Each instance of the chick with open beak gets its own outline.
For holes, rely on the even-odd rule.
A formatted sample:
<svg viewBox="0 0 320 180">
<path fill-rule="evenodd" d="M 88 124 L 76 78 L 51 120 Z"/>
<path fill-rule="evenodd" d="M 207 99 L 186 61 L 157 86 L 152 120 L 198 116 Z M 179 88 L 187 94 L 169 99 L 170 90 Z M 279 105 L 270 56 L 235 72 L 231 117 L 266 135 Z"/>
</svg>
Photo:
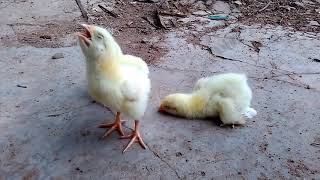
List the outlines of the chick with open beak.
<svg viewBox="0 0 320 180">
<path fill-rule="evenodd" d="M 89 93 L 94 100 L 116 111 L 117 112 L 113 123 L 105 123 L 98 126 L 101 128 L 108 128 L 102 137 L 104 138 L 110 135 L 113 131 L 117 131 L 122 136 L 120 138 L 131 139 L 123 151 L 124 153 L 133 143 L 138 142 L 145 150 L 146 146 L 140 133 L 140 121 L 144 114 L 146 109 L 151 87 L 149 76 L 148 66 L 141 58 L 130 55 L 123 54 L 120 47 L 113 37 L 106 29 L 96 26 L 83 24 L 84 32 L 77 33 L 82 51 L 86 58 L 87 74 Z M 133 132 L 125 137 L 122 128 L 122 123 L 125 121 L 120 118 L 121 113 L 133 119 L 135 124 Z"/>
<path fill-rule="evenodd" d="M 92 30 L 90 29 L 90 25 L 82 24 L 80 24 L 84 27 L 85 31 L 83 32 L 78 32 L 76 33 L 79 38 L 79 41 L 82 41 L 85 45 L 90 46 L 92 34 Z"/>
</svg>

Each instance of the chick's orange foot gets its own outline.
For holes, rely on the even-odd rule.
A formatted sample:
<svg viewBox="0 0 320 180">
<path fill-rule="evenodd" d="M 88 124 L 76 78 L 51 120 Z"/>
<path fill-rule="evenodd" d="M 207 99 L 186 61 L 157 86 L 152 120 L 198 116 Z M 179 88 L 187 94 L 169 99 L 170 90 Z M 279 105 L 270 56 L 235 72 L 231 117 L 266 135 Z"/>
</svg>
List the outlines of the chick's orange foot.
<svg viewBox="0 0 320 180">
<path fill-rule="evenodd" d="M 135 120 L 135 125 L 133 126 L 135 126 L 133 131 L 132 134 L 126 136 L 122 136 L 121 139 L 131 139 L 123 151 L 123 153 L 127 151 L 130 146 L 135 142 L 138 142 L 143 149 L 146 149 L 146 145 L 143 140 L 140 133 L 139 128 L 139 121 L 137 120 Z"/>
<path fill-rule="evenodd" d="M 102 128 L 109 128 L 104 134 L 101 138 L 102 139 L 108 136 L 114 131 L 116 130 L 121 136 L 125 136 L 124 135 L 122 128 L 122 123 L 126 122 L 125 120 L 121 120 L 120 117 L 120 112 L 117 112 L 116 117 L 116 119 L 114 123 L 102 124 L 97 127 Z"/>
</svg>

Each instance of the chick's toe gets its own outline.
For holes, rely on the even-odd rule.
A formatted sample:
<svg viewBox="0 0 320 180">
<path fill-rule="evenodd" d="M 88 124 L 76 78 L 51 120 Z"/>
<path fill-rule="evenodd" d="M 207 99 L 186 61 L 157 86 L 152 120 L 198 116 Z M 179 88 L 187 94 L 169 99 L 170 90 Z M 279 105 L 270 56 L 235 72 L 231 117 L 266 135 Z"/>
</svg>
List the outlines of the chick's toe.
<svg viewBox="0 0 320 180">
<path fill-rule="evenodd" d="M 143 140 L 140 133 L 139 128 L 139 121 L 137 120 L 135 120 L 135 127 L 133 131 L 130 135 L 124 136 L 119 137 L 122 139 L 131 139 L 123 151 L 123 153 L 127 151 L 131 146 L 134 142 L 138 142 L 143 149 L 146 149 L 146 145 Z"/>
<path fill-rule="evenodd" d="M 120 114 L 121 113 L 117 112 L 116 117 L 116 119 L 114 123 L 112 123 L 102 124 L 97 127 L 102 128 L 109 128 L 104 134 L 101 138 L 102 139 L 108 136 L 114 131 L 116 130 L 121 136 L 124 136 L 124 133 L 122 127 L 122 123 L 126 122 L 125 120 L 121 120 L 120 118 Z"/>
</svg>

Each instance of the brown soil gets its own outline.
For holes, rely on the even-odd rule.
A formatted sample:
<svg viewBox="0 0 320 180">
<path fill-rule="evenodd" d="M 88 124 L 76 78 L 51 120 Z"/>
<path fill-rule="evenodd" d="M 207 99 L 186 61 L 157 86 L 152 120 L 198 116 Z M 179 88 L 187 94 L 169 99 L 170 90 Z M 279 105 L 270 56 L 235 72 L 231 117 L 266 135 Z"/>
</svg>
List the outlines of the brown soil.
<svg viewBox="0 0 320 180">
<path fill-rule="evenodd" d="M 176 20 L 182 17 L 170 16 L 165 16 L 172 18 L 167 21 L 172 29 L 167 29 L 160 26 L 155 15 L 156 10 L 164 10 L 168 12 L 178 11 L 181 14 L 190 15 L 190 12 L 196 11 L 196 7 L 189 3 L 182 3 L 182 1 L 172 0 L 162 0 L 161 3 L 152 3 L 136 2 L 129 0 L 117 0 L 115 6 L 111 10 L 113 14 L 104 11 L 100 12 L 95 12 L 88 10 L 89 21 L 86 23 L 99 25 L 107 28 L 113 32 L 113 34 L 123 49 L 124 52 L 142 57 L 149 63 L 156 63 L 159 59 L 166 51 L 159 44 L 162 40 L 167 32 L 174 29 L 179 25 Z M 241 5 L 235 4 L 234 1 L 229 1 L 231 9 L 237 7 L 243 15 L 239 17 L 239 21 L 248 24 L 253 24 L 257 23 L 264 24 L 280 25 L 295 28 L 296 30 L 316 32 L 320 32 L 320 26 L 309 26 L 310 21 L 319 21 L 320 17 L 320 3 L 316 0 L 298 0 L 294 2 L 287 0 L 273 0 L 269 1 L 261 0 L 240 0 Z M 70 42 L 66 44 L 63 38 L 68 34 L 70 38 L 73 33 L 81 30 L 80 23 L 85 22 L 81 17 L 74 20 L 66 20 L 66 22 L 52 22 L 49 24 L 11 24 L 11 25 L 17 36 L 18 43 L 27 44 L 37 47 L 54 47 L 71 46 L 76 44 L 76 38 Z M 10 42 L 12 37 L 5 38 L 2 41 Z M 207 6 L 208 11 L 211 6 Z M 211 33 L 215 29 L 210 29 Z M 207 1 L 203 0 L 204 4 Z"/>
<path fill-rule="evenodd" d="M 292 27 L 297 30 L 303 31 L 316 32 L 320 32 L 320 26 L 309 26 L 310 21 L 316 21 L 320 24 L 320 5 L 319 1 L 313 0 L 304 1 L 298 0 L 294 1 L 290 0 L 269 0 L 271 1 L 263 0 L 241 0 L 242 5 L 237 5 L 233 4 L 233 6 L 237 6 L 240 10 L 243 15 L 240 19 L 240 21 L 250 24 L 256 24 L 254 23 L 264 24 L 279 25 L 287 27 Z"/>
<path fill-rule="evenodd" d="M 89 23 L 99 25 L 106 28 L 111 29 L 115 38 L 119 43 L 125 53 L 136 55 L 141 57 L 148 63 L 154 63 L 161 57 L 165 50 L 161 48 L 158 44 L 167 30 L 161 29 L 162 28 L 157 29 L 147 21 L 144 19 L 147 18 L 154 21 L 154 13 L 159 5 L 155 3 L 131 3 L 127 1 L 117 1 L 118 5 L 111 11 L 119 17 L 114 17 L 108 13 L 104 12 L 100 12 L 90 13 L 91 18 L 89 19 Z"/>
</svg>

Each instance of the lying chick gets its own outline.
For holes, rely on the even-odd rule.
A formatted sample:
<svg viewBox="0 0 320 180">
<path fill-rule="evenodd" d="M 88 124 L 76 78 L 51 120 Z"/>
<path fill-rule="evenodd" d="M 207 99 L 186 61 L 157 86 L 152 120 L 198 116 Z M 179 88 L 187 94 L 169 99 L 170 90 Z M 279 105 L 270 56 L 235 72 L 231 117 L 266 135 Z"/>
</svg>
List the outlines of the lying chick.
<svg viewBox="0 0 320 180">
<path fill-rule="evenodd" d="M 89 25 L 83 25 L 86 31 L 82 33 L 78 33 L 80 46 L 86 58 L 87 76 L 89 89 L 89 93 L 94 100 L 116 111 L 117 111 L 114 123 L 100 125 L 101 128 L 109 128 L 109 130 L 105 132 L 104 137 L 108 136 L 112 131 L 117 130 L 122 137 L 123 138 L 130 138 L 131 140 L 123 151 L 124 153 L 134 142 L 138 142 L 142 147 L 146 148 L 139 131 L 139 121 L 144 114 L 147 105 L 151 84 L 150 86 L 149 71 L 147 65 L 142 59 L 134 56 L 123 54 L 120 47 L 109 32 L 107 30 L 100 27 Z M 133 133 L 125 137 L 122 128 L 123 121 L 120 117 L 121 112 L 135 120 L 135 127 Z"/>
<path fill-rule="evenodd" d="M 189 94 L 184 94 L 180 93 L 168 95 L 162 100 L 159 108 L 159 112 L 166 112 L 178 116 L 192 119 L 195 118 L 202 118 L 215 117 L 219 116 L 224 126 L 225 125 L 232 125 L 239 124 L 237 125 L 245 124 L 244 116 L 248 118 L 251 118 L 257 114 L 255 110 L 250 107 L 252 96 L 252 92 L 247 83 L 247 77 L 243 74 L 227 73 L 199 79 L 196 84 L 193 92 Z"/>
</svg>

